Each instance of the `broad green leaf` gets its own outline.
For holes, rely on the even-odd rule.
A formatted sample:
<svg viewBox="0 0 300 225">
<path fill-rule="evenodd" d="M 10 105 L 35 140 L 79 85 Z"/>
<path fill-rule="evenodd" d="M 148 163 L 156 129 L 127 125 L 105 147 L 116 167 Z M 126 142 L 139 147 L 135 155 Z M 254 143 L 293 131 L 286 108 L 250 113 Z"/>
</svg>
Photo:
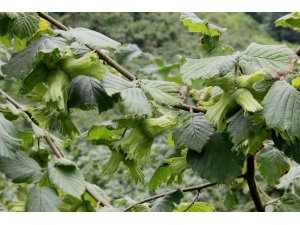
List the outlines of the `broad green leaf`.
<svg viewBox="0 0 300 225">
<path fill-rule="evenodd" d="M 77 28 L 71 29 L 71 27 L 68 31 L 58 30 L 56 30 L 56 33 L 60 34 L 69 41 L 76 41 L 81 44 L 86 45 L 91 48 L 94 49 L 101 49 L 106 48 L 115 49 L 119 47 L 120 43 L 116 41 L 115 41 L 108 37 L 98 32 L 89 29 L 83 28 Z"/>
<path fill-rule="evenodd" d="M 275 148 L 271 146 L 265 148 L 261 151 L 259 153 L 256 158 L 257 161 L 259 165 L 259 170 L 261 174 L 268 183 L 268 184 L 273 186 L 274 185 L 279 183 L 279 179 L 285 174 L 289 172 L 290 166 L 288 159 L 283 153 L 276 148 Z"/>
<path fill-rule="evenodd" d="M 59 188 L 63 191 L 79 199 L 84 192 L 85 190 L 85 183 L 84 178 L 80 171 L 74 162 L 64 158 L 59 158 L 61 159 L 57 159 L 54 163 L 50 163 L 48 167 L 49 177 L 50 181 L 58 188 Z"/>
<path fill-rule="evenodd" d="M 238 146 L 237 145 L 237 150 L 244 153 L 245 155 L 249 154 L 252 155 L 256 153 L 257 151 L 261 149 L 261 145 L 262 147 L 265 140 L 269 140 L 271 139 L 269 131 L 266 129 L 262 129 L 258 127 L 257 127 L 256 131 L 252 133 Z"/>
<path fill-rule="evenodd" d="M 14 34 L 16 36 L 22 39 L 26 38 L 30 38 L 33 34 L 35 34 L 39 27 L 39 21 L 40 19 L 37 13 L 22 13 L 14 19 L 10 26 L 11 26 L 11 30 Z"/>
<path fill-rule="evenodd" d="M 72 52 L 73 55 L 78 56 L 82 56 L 90 52 L 91 50 L 86 46 L 77 42 L 73 42 L 70 46 L 70 48 Z"/>
<path fill-rule="evenodd" d="M 179 188 L 177 191 L 166 194 L 165 196 L 155 201 L 153 205 L 150 210 L 150 212 L 172 212 L 175 208 L 176 207 L 175 204 L 180 204 L 180 202 L 183 197 L 183 193 Z"/>
<path fill-rule="evenodd" d="M 235 145 L 236 146 L 246 139 L 250 134 L 251 133 L 255 132 L 257 128 L 256 126 L 252 125 L 251 121 L 252 121 L 250 116 L 245 115 L 243 110 L 240 110 L 227 120 L 228 126 L 227 125 L 227 130 L 229 133 L 232 140 Z"/>
<path fill-rule="evenodd" d="M 61 206 L 61 201 L 56 190 L 52 188 L 48 187 L 44 187 L 34 186 L 29 191 L 26 201 L 26 211 L 29 212 L 57 212 L 61 211 L 59 210 Z"/>
<path fill-rule="evenodd" d="M 10 179 L 15 183 L 34 183 L 39 182 L 43 175 L 42 170 L 36 161 L 29 157 L 22 151 L 17 151 L 15 154 L 15 159 L 13 160 L 8 159 L 4 158 L 0 158 L 0 171 L 2 172 Z"/>
<path fill-rule="evenodd" d="M 267 74 L 275 78 L 281 73 L 286 73 L 292 70 L 289 64 L 292 60 L 297 58 L 294 52 L 285 45 L 263 45 L 252 43 L 243 53 L 240 58 L 239 64 L 242 69 L 244 74 L 249 74 L 254 73 L 259 71 L 263 71 Z"/>
<path fill-rule="evenodd" d="M 169 167 L 164 165 L 162 166 L 161 166 L 156 169 L 149 182 L 149 189 L 152 193 L 153 192 L 155 191 L 157 187 L 161 186 L 165 181 L 166 183 L 168 179 L 171 175 L 171 171 Z"/>
<path fill-rule="evenodd" d="M 180 102 L 179 91 L 180 93 L 180 86 L 177 84 L 173 82 L 159 81 L 155 81 L 147 80 L 143 79 L 142 81 L 141 79 L 141 86 L 142 90 L 149 94 L 154 100 L 162 104 L 171 105 L 173 105 Z"/>
<path fill-rule="evenodd" d="M 188 151 L 187 158 L 187 162 L 191 164 L 193 169 L 201 178 L 206 179 L 212 182 L 221 183 L 229 183 L 234 181 L 237 176 L 241 175 L 244 163 L 244 156 L 232 150 L 233 146 L 229 139 L 227 135 L 222 135 L 217 133 L 212 136 L 208 142 L 204 147 L 201 153 L 191 150 Z"/>
<path fill-rule="evenodd" d="M 296 139 L 294 142 L 290 143 L 286 141 L 280 136 L 279 136 L 275 133 L 272 138 L 273 141 L 275 145 L 279 150 L 283 151 L 286 156 L 294 160 L 295 162 L 300 163 L 300 140 Z"/>
<path fill-rule="evenodd" d="M 231 211 L 235 206 L 237 201 L 237 199 L 235 193 L 231 190 L 229 190 L 226 194 L 225 201 L 224 199 L 224 204 L 227 209 Z"/>
<path fill-rule="evenodd" d="M 172 212 L 214 212 L 215 210 L 215 208 L 211 205 L 207 203 L 201 202 L 197 202 L 190 206 L 190 204 L 181 204 Z"/>
<path fill-rule="evenodd" d="M 276 81 L 268 92 L 264 99 L 262 103 L 263 107 L 263 114 L 265 118 L 267 126 L 280 132 L 283 137 L 288 140 L 294 140 L 294 137 L 300 138 L 300 122 L 300 92 L 284 81 Z"/>
<path fill-rule="evenodd" d="M 203 114 L 199 113 L 192 115 L 190 120 L 183 124 L 183 126 L 173 132 L 173 139 L 176 145 L 180 147 L 186 147 L 190 149 L 194 150 L 200 153 L 201 152 L 203 147 L 207 142 L 209 140 L 210 136 L 214 134 L 214 129 L 213 125 L 208 122 Z"/>
<path fill-rule="evenodd" d="M 282 200 L 282 204 L 279 207 L 279 211 L 284 212 L 299 212 L 300 210 L 300 197 L 299 197 L 296 195 L 288 193 L 288 194 L 285 195 Z"/>
<path fill-rule="evenodd" d="M 99 113 L 107 110 L 113 107 L 113 101 L 111 97 L 107 95 L 105 91 L 102 86 L 102 82 L 94 78 L 82 75 L 81 75 L 73 79 L 69 86 L 68 91 L 68 98 L 67 102 L 68 108 L 79 108 L 85 110 L 89 110 L 93 108 L 97 105 L 99 110 Z"/>
<path fill-rule="evenodd" d="M 122 103 L 127 111 L 130 113 L 137 114 L 135 115 L 141 116 L 146 115 L 150 116 L 152 115 L 152 111 L 151 106 L 142 90 L 141 89 L 136 87 L 133 83 L 127 81 L 115 75 L 107 73 L 104 77 L 103 80 L 103 86 L 107 93 L 110 96 L 114 94 L 119 93 L 122 99 Z"/>
<path fill-rule="evenodd" d="M 239 55 L 239 53 L 237 53 L 233 55 L 221 56 L 217 56 L 208 58 L 196 59 L 187 59 L 185 63 L 182 67 L 180 73 L 181 71 L 183 81 L 190 85 L 191 81 L 191 80 L 200 79 L 204 80 L 209 78 L 225 76 L 234 71 L 234 68 L 237 63 Z"/>
<path fill-rule="evenodd" d="M 295 12 L 288 14 L 280 18 L 275 21 L 275 26 L 278 26 L 291 28 L 295 30 L 296 31 L 300 31 L 300 13 L 298 12 Z"/>
<path fill-rule="evenodd" d="M 188 27 L 188 31 L 191 32 L 195 32 L 202 33 L 209 36 L 213 37 L 214 36 L 221 36 L 222 33 L 226 31 L 226 28 L 222 28 L 212 24 L 205 20 L 200 19 L 195 13 L 187 12 L 183 13 L 181 13 L 180 19 L 183 23 L 184 25 Z"/>
<path fill-rule="evenodd" d="M 294 160 L 295 162 L 300 163 L 300 141 L 298 140 L 297 139 L 294 143 L 288 144 L 290 143 L 285 143 L 280 150 L 283 150 L 285 155 Z"/>
<path fill-rule="evenodd" d="M 89 130 L 87 135 L 86 140 L 94 141 L 94 143 L 99 144 L 104 144 L 108 145 L 112 143 L 112 141 L 117 140 L 119 139 L 121 134 L 123 134 L 124 130 L 125 129 L 118 129 L 115 123 L 104 123 L 100 125 L 93 125 Z"/>
<path fill-rule="evenodd" d="M 136 87 L 133 82 L 128 81 L 120 77 L 110 73 L 108 73 L 104 76 L 103 81 L 103 86 L 106 91 L 110 96 L 114 94 L 119 93 L 122 91 Z"/>
<path fill-rule="evenodd" d="M 123 45 L 119 48 L 118 49 L 116 53 L 116 57 L 118 62 L 123 65 L 127 65 L 128 63 L 134 59 L 139 57 L 143 55 L 144 54 L 142 50 L 135 44 L 130 44 L 126 45 Z"/>
<path fill-rule="evenodd" d="M 66 44 L 66 40 L 60 37 L 55 37 L 43 36 L 23 50 L 19 52 L 13 54 L 9 62 L 1 67 L 3 73 L 10 76 L 18 78 L 23 78 L 29 74 L 34 68 L 36 61 L 38 57 L 39 53 L 45 54 L 53 52 L 55 49 L 61 51 L 63 50 Z"/>
<path fill-rule="evenodd" d="M 18 133 L 16 128 L 13 124 L 13 123 L 5 119 L 5 118 L 1 113 L 0 116 L 0 157 L 12 159 L 14 159 L 15 155 L 15 153 L 19 148 L 22 144 L 22 140 L 18 138 Z"/>
</svg>

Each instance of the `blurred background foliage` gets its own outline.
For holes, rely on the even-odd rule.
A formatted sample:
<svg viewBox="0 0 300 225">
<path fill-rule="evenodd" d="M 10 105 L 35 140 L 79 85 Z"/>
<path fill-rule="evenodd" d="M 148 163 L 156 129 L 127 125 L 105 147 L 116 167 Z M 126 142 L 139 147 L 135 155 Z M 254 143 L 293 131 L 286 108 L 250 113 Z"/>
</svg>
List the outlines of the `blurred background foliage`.
<svg viewBox="0 0 300 225">
<path fill-rule="evenodd" d="M 177 79 L 174 74 L 178 75 L 178 69 L 183 58 L 179 56 L 197 57 L 197 48 L 201 37 L 197 34 L 189 33 L 179 20 L 180 13 L 49 13 L 54 17 L 70 27 L 84 27 L 98 31 L 124 44 L 130 43 L 135 44 L 144 52 L 150 53 L 126 63 L 126 67 L 140 76 L 150 76 L 153 80 L 162 75 L 164 79 Z M 123 166 L 113 175 L 103 175 L 102 167 L 110 157 L 110 152 L 105 146 L 97 146 L 82 139 L 71 141 L 67 151 L 81 169 L 87 181 L 99 185 L 114 202 L 114 204 L 124 208 L 134 202 L 155 194 L 150 192 L 148 187 L 150 178 L 163 159 L 164 155 L 170 148 L 166 135 L 156 139 L 151 151 L 151 161 L 142 167 L 145 175 L 145 184 L 135 184 L 127 175 L 127 170 Z M 277 44 L 284 42 L 294 49 L 299 42 L 300 34 L 288 29 L 274 27 L 274 21 L 287 13 L 197 13 L 200 18 L 207 19 L 218 26 L 228 28 L 223 37 L 223 42 L 232 46 L 236 50 L 242 50 L 253 42 L 264 44 Z M 17 186 L 8 181 L 0 173 L 0 211 L 12 210 L 17 212 L 19 205 L 18 200 L 22 200 L 23 196 L 17 196 Z M 99 116 L 97 110 L 91 111 L 71 110 L 71 117 L 82 133 L 88 130 L 91 125 L 112 119 L 112 115 L 116 113 L 106 112 Z M 224 204 L 227 192 L 229 191 L 228 187 L 220 186 L 204 190 L 200 194 L 200 201 L 211 203 L 217 211 L 228 211 Z M 235 211 L 254 211 L 254 207 L 249 195 L 248 188 L 244 183 L 235 185 L 232 190 L 237 197 L 238 203 L 231 209 Z M 200 184 L 205 182 L 188 170 L 184 174 L 181 184 L 174 183 L 170 185 L 165 184 L 156 190 L 156 194 L 182 187 Z M 0 78 L 0 87 L 25 104 L 29 102 L 18 94 L 19 83 L 13 80 L 4 80 Z M 186 193 L 183 202 L 190 202 L 197 193 Z M 267 187 L 262 183 L 267 194 L 275 198 L 280 194 L 273 190 L 269 192 Z M 8 54 L 0 52 L 1 61 L 5 62 Z M 26 125 L 21 121 L 16 121 L 19 126 L 26 130 Z M 74 207 L 73 211 L 78 210 Z M 52 132 L 56 133 L 54 128 Z M 23 186 L 18 188 L 27 188 Z"/>
</svg>

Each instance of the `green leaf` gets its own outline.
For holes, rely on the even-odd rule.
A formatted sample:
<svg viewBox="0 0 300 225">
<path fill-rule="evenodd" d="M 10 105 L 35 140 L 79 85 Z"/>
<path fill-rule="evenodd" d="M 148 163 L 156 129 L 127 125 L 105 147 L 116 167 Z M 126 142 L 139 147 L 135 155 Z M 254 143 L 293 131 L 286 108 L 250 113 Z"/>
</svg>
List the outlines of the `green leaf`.
<svg viewBox="0 0 300 225">
<path fill-rule="evenodd" d="M 284 81 L 276 81 L 272 86 L 263 100 L 262 104 L 263 106 L 263 114 L 265 118 L 267 126 L 280 132 L 283 137 L 288 140 L 294 140 L 294 137 L 300 138 L 300 122 L 299 124 L 300 116 L 300 92 Z"/>
<path fill-rule="evenodd" d="M 62 51 L 66 45 L 66 41 L 60 37 L 55 37 L 43 36 L 23 50 L 19 52 L 13 54 L 9 62 L 1 67 L 3 73 L 9 76 L 19 78 L 23 78 L 29 74 L 33 70 L 37 60 L 37 58 L 40 58 L 39 53 L 45 54 L 50 53 L 56 50 Z"/>
<path fill-rule="evenodd" d="M 18 37 L 22 39 L 29 38 L 34 34 L 35 34 L 39 27 L 39 21 L 40 19 L 37 13 L 23 13 L 16 17 L 16 18 L 12 23 L 10 26 L 11 26 L 11 31 Z"/>
<path fill-rule="evenodd" d="M 77 167 L 75 163 L 69 160 L 64 158 L 59 158 L 61 159 L 57 159 L 54 163 L 52 163 L 48 166 L 49 178 L 52 183 L 63 191 L 79 199 L 84 192 L 85 190 L 85 183 L 84 178 L 80 171 Z"/>
<path fill-rule="evenodd" d="M 242 174 L 242 171 L 244 163 L 244 156 L 232 150 L 233 145 L 232 144 L 227 136 L 216 133 L 212 136 L 208 142 L 204 147 L 201 153 L 191 150 L 188 151 L 187 158 L 187 162 L 191 164 L 194 171 L 198 173 L 201 178 L 206 179 L 212 182 L 221 183 L 230 183 L 234 181 L 236 177 Z"/>
<path fill-rule="evenodd" d="M 154 81 L 143 79 L 141 81 L 141 86 L 142 90 L 149 94 L 154 100 L 162 104 L 171 105 L 175 104 L 180 102 L 179 91 L 180 93 L 180 86 L 177 84 L 173 82 L 159 81 Z"/>
<path fill-rule="evenodd" d="M 197 114 L 193 114 L 190 120 L 183 124 L 183 126 L 177 130 L 174 131 L 173 135 L 173 139 L 176 145 L 180 147 L 186 147 L 194 150 L 200 153 L 202 149 L 209 139 L 212 134 L 213 136 L 215 129 L 214 131 L 214 126 L 208 122 L 207 121 L 204 115 L 205 114 L 198 113 Z"/>
<path fill-rule="evenodd" d="M 180 20 L 181 21 L 183 22 L 183 25 L 187 26 L 189 32 L 195 32 L 202 33 L 209 36 L 213 37 L 214 36 L 221 36 L 222 33 L 226 31 L 226 28 L 222 28 L 212 24 L 205 20 L 200 19 L 195 13 L 187 12 L 183 13 L 181 13 Z"/>
<path fill-rule="evenodd" d="M 13 123 L 5 119 L 5 118 L 1 113 L 0 116 L 0 157 L 12 159 L 14 159 L 15 153 L 22 144 L 22 140 L 17 137 L 18 133 L 16 128 L 13 124 Z"/>
<path fill-rule="evenodd" d="M 171 171 L 169 167 L 164 165 L 162 166 L 161 166 L 156 169 L 149 182 L 149 189 L 152 193 L 153 192 L 155 191 L 157 187 L 161 186 L 165 181 L 166 183 L 168 179 L 171 175 Z"/>
<path fill-rule="evenodd" d="M 288 193 L 288 194 L 285 195 L 282 201 L 282 203 L 279 207 L 279 211 L 284 212 L 299 212 L 300 210 L 300 197 L 299 197 L 296 195 Z"/>
<path fill-rule="evenodd" d="M 265 148 L 257 155 L 256 159 L 259 165 L 259 170 L 261 174 L 268 183 L 270 185 L 274 186 L 274 185 L 279 183 L 279 181 L 280 177 L 289 172 L 290 166 L 288 159 L 283 153 L 276 148 L 270 146 Z"/>
<path fill-rule="evenodd" d="M 267 74 L 275 78 L 281 73 L 286 73 L 291 71 L 291 65 L 288 64 L 294 59 L 298 59 L 294 52 L 285 45 L 263 45 L 252 43 L 243 53 L 239 61 L 239 64 L 242 69 L 244 74 L 249 74 L 254 73 L 259 71 L 263 71 Z"/>
<path fill-rule="evenodd" d="M 113 107 L 113 101 L 111 97 L 107 95 L 105 91 L 102 86 L 102 81 L 87 76 L 81 75 L 73 79 L 69 86 L 68 91 L 68 97 L 67 102 L 68 108 L 79 108 L 85 110 L 89 110 L 98 105 L 99 113 L 105 111 Z"/>
<path fill-rule="evenodd" d="M 185 63 L 182 67 L 180 73 L 181 71 L 183 81 L 190 85 L 191 81 L 191 80 L 200 79 L 204 80 L 207 79 L 215 77 L 219 77 L 227 75 L 233 72 L 239 56 L 239 53 L 237 53 L 233 55 L 221 56 L 217 56 L 208 58 L 196 59 L 187 59 Z"/>
<path fill-rule="evenodd" d="M 136 44 L 126 44 L 128 45 L 123 45 L 117 49 L 116 56 L 118 63 L 119 63 L 123 65 L 127 65 L 128 63 L 134 59 L 144 55 L 144 56 L 148 56 L 150 58 L 151 55 L 143 52 Z"/>
<path fill-rule="evenodd" d="M 231 211 L 235 206 L 237 201 L 237 199 L 235 193 L 233 191 L 229 190 L 226 194 L 225 201 L 224 199 L 224 204 L 227 209 Z"/>
<path fill-rule="evenodd" d="M 166 194 L 165 196 L 155 201 L 152 207 L 151 206 L 150 212 L 172 212 L 175 208 L 175 204 L 180 204 L 180 202 L 183 197 L 183 193 L 179 188 L 177 191 Z"/>
<path fill-rule="evenodd" d="M 295 30 L 296 31 L 300 31 L 300 13 L 298 12 L 294 12 L 289 14 L 288 14 L 280 18 L 275 21 L 275 25 L 276 27 L 278 26 L 291 28 Z"/>
<path fill-rule="evenodd" d="M 300 140 L 296 140 L 292 143 L 287 143 L 286 141 L 279 137 L 280 138 L 276 137 L 278 138 L 274 138 L 273 141 L 274 141 L 276 146 L 279 150 L 283 151 L 285 155 L 294 160 L 295 162 L 300 163 Z"/>
<path fill-rule="evenodd" d="M 8 159 L 4 158 L 0 158 L 0 171 L 2 172 L 10 179 L 15 183 L 34 183 L 39 182 L 43 175 L 42 170 L 36 161 L 35 161 L 29 157 L 22 151 L 17 151 L 15 154 L 15 159 L 13 160 Z"/>
<path fill-rule="evenodd" d="M 201 202 L 197 202 L 190 206 L 190 204 L 180 204 L 179 207 L 172 211 L 175 212 L 214 212 L 215 210 L 215 208 L 211 205 L 207 203 Z"/>
<path fill-rule="evenodd" d="M 135 86 L 132 82 L 129 82 L 115 75 L 108 73 L 104 76 L 103 81 L 103 86 L 106 91 L 108 95 L 112 96 L 114 94 L 119 93 L 123 101 L 122 102 L 128 112 L 131 113 L 135 114 L 139 116 L 147 115 L 150 116 L 152 115 L 152 110 L 147 98 L 141 89 L 136 87 Z"/>
<path fill-rule="evenodd" d="M 235 145 L 236 146 L 246 139 L 249 135 L 257 130 L 257 127 L 253 125 L 252 126 L 251 120 L 252 122 L 251 117 L 245 115 L 243 110 L 241 110 L 239 111 L 227 120 L 228 126 L 227 125 L 227 130 L 229 133 L 232 140 Z"/>
<path fill-rule="evenodd" d="M 76 28 L 74 29 L 70 29 L 67 31 L 60 30 L 56 30 L 56 33 L 60 34 L 69 41 L 76 41 L 81 44 L 86 45 L 91 48 L 94 49 L 103 49 L 108 48 L 115 49 L 119 47 L 120 43 L 115 41 L 108 37 L 98 32 L 89 29 L 83 28 Z"/>
<path fill-rule="evenodd" d="M 61 211 L 59 210 L 61 206 L 61 201 L 56 190 L 52 188 L 48 187 L 44 187 L 34 186 L 29 191 L 26 201 L 26 211 L 29 212 L 57 212 Z"/>
</svg>

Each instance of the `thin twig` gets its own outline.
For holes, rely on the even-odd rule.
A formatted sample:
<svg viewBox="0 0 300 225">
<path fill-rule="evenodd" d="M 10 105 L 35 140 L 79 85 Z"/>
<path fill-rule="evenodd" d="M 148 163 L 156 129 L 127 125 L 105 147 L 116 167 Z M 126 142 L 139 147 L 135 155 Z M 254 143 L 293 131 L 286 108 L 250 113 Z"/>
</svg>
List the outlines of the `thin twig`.
<svg viewBox="0 0 300 225">
<path fill-rule="evenodd" d="M 257 211 L 260 212 L 264 212 L 265 210 L 265 208 L 260 197 L 260 195 L 256 184 L 255 177 L 255 160 L 253 155 L 248 155 L 247 158 L 247 169 L 246 178 L 250 192 L 251 196 Z"/>
<path fill-rule="evenodd" d="M 25 111 L 24 107 L 18 102 L 10 96 L 0 88 L 0 92 L 1 96 L 16 107 L 18 109 L 26 113 L 29 119 L 33 122 L 38 126 L 34 120 L 33 120 L 31 115 L 30 113 Z M 63 152 L 54 142 L 51 137 L 49 137 L 46 133 L 43 137 L 50 147 L 55 155 L 59 158 L 61 158 L 65 157 L 64 153 Z M 105 202 L 103 198 L 99 198 L 99 195 L 96 195 L 94 190 L 86 185 L 86 192 L 87 192 L 98 202 L 103 206 L 110 207 L 112 207 L 111 204 L 106 201 Z"/>
<path fill-rule="evenodd" d="M 269 205 L 276 204 L 282 201 L 283 197 L 279 197 L 279 198 L 273 200 L 269 202 L 268 202 L 264 205 L 265 207 Z"/>
<path fill-rule="evenodd" d="M 163 193 L 162 193 L 142 200 L 130 206 L 123 211 L 126 212 L 133 208 L 134 206 L 157 199 L 162 197 L 175 191 L 171 191 Z M 216 183 L 207 183 L 205 184 L 199 185 L 185 188 L 181 189 L 182 192 L 186 192 L 198 190 L 201 191 L 203 189 L 216 185 Z"/>
<path fill-rule="evenodd" d="M 192 200 L 191 204 L 187 205 L 189 206 L 183 211 L 186 212 L 195 204 L 195 203 L 198 199 L 200 194 L 200 190 L 198 188 L 197 193 L 197 194 L 193 201 Z"/>
</svg>

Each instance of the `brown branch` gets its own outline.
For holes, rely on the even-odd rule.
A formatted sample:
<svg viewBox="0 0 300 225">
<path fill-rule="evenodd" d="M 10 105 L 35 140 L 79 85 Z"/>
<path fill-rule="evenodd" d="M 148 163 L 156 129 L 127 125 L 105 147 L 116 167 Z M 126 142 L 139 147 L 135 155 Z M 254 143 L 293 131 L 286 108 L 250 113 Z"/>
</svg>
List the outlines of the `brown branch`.
<svg viewBox="0 0 300 225">
<path fill-rule="evenodd" d="M 23 106 L 18 102 L 10 96 L 0 88 L 0 93 L 6 100 L 12 104 L 18 109 L 26 113 L 29 119 L 38 126 L 38 125 L 32 118 L 31 114 L 25 110 Z M 55 155 L 57 156 L 55 157 L 61 158 L 65 157 L 64 153 L 63 152 L 46 133 L 43 137 L 50 147 Z M 99 198 L 99 197 L 94 190 L 86 185 L 86 192 L 90 194 L 100 205 L 108 207 L 112 207 L 111 204 L 106 201 L 102 198 Z"/>
<path fill-rule="evenodd" d="M 170 191 L 168 192 L 162 193 L 142 200 L 130 206 L 123 211 L 126 212 L 127 212 L 135 206 L 147 202 L 163 197 L 168 194 L 172 193 L 175 191 Z M 184 188 L 180 190 L 183 192 L 195 191 L 196 190 L 200 192 L 203 189 L 216 185 L 216 183 L 208 183 L 200 185 Z"/>
<path fill-rule="evenodd" d="M 128 79 L 128 80 L 133 81 L 138 79 L 136 76 L 123 67 L 110 57 L 104 53 L 100 50 L 98 49 L 93 50 L 97 53 L 98 57 L 104 61 L 113 68 L 115 69 Z M 46 20 L 60 29 L 67 31 L 68 29 L 68 27 L 67 27 L 63 24 L 46 13 L 42 12 L 38 12 L 38 15 L 42 18 Z M 186 104 L 174 104 L 176 105 L 171 105 L 172 107 L 187 111 L 190 111 L 191 107 L 193 110 L 193 112 L 204 112 L 206 111 L 195 106 L 191 106 Z"/>
<path fill-rule="evenodd" d="M 260 197 L 260 195 L 256 184 L 255 177 L 255 159 L 253 155 L 248 155 L 247 158 L 247 169 L 246 178 L 250 192 L 252 199 L 255 205 L 256 210 L 259 212 L 265 212 L 265 208 Z"/>
</svg>

